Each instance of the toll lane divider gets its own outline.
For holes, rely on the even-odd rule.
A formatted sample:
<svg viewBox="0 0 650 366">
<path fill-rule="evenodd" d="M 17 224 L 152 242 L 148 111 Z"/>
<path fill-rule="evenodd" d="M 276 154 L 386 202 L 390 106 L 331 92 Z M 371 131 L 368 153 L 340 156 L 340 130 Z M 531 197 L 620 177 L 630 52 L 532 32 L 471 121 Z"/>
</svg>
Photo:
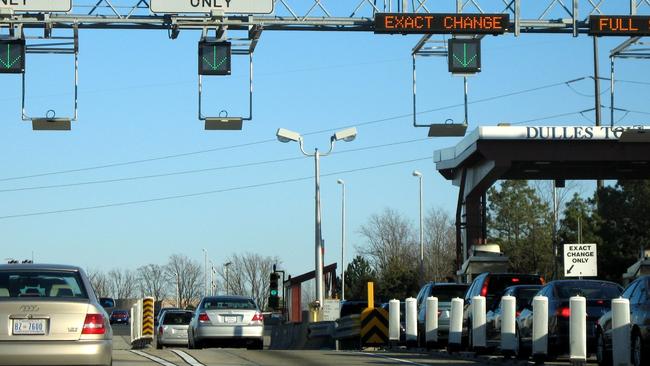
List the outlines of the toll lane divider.
<svg viewBox="0 0 650 366">
<path fill-rule="evenodd" d="M 389 339 L 388 336 L 388 313 L 383 308 L 367 308 L 361 313 L 360 320 L 360 338 L 362 347 L 377 347 L 387 345 Z"/>
<path fill-rule="evenodd" d="M 187 363 L 192 366 L 205 366 L 205 365 L 201 363 L 186 352 L 174 349 L 170 349 L 170 351 L 174 353 L 180 357 Z"/>
</svg>

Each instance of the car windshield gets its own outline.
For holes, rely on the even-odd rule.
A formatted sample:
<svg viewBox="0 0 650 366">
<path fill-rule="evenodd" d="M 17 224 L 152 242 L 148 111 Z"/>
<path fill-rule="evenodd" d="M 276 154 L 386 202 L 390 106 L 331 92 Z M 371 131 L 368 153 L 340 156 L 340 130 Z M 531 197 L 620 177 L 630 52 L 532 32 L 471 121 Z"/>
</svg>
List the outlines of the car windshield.
<svg viewBox="0 0 650 366">
<path fill-rule="evenodd" d="M 447 286 L 434 286 L 432 289 L 431 296 L 437 297 L 439 302 L 451 302 L 452 299 L 457 297 L 459 298 L 463 298 L 467 290 L 467 286 L 445 285 Z"/>
<path fill-rule="evenodd" d="M 84 287 L 78 272 L 66 271 L 0 271 L 0 299 L 15 298 L 74 298 L 87 299 L 87 293 Z"/>
<path fill-rule="evenodd" d="M 558 297 L 562 299 L 568 299 L 573 296 L 582 296 L 588 299 L 612 299 L 620 296 L 620 289 L 616 284 L 604 282 L 592 281 L 570 281 L 568 282 L 562 282 L 557 284 Z"/>
<path fill-rule="evenodd" d="M 164 314 L 163 325 L 188 325 L 192 318 L 192 312 L 167 312 Z"/>
<path fill-rule="evenodd" d="M 209 298 L 203 301 L 203 309 L 208 310 L 220 310 L 224 309 L 247 310 L 256 310 L 257 308 L 254 302 L 250 299 L 222 298 L 224 299 L 214 298 Z"/>
</svg>

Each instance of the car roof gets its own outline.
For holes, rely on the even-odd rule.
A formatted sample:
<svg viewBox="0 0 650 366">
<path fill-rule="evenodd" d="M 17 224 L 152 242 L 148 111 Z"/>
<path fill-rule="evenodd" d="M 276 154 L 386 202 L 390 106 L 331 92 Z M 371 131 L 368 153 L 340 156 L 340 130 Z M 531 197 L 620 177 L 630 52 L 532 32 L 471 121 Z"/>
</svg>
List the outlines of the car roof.
<svg viewBox="0 0 650 366">
<path fill-rule="evenodd" d="M 442 282 L 429 282 L 429 284 L 438 287 L 457 286 L 469 287 L 469 284 L 465 283 L 460 283 Z"/>
<path fill-rule="evenodd" d="M 45 264 L 37 263 L 39 264 L 27 263 L 24 264 L 20 263 L 18 264 L 0 264 L 0 271 L 7 270 L 46 270 L 65 271 L 69 271 L 80 272 L 82 268 L 75 266 L 70 265 L 54 264 Z"/>
<path fill-rule="evenodd" d="M 208 299 L 227 300 L 239 300 L 243 299 L 248 300 L 253 300 L 250 296 L 236 295 L 218 295 L 214 296 L 208 296 L 204 297 L 204 299 Z"/>
<path fill-rule="evenodd" d="M 558 285 L 566 283 L 576 283 L 574 282 L 583 283 L 600 283 L 604 284 L 613 285 L 620 287 L 620 285 L 614 282 L 604 280 L 590 279 L 565 279 L 561 280 L 555 280 L 548 282 L 548 284 L 553 285 Z"/>
<path fill-rule="evenodd" d="M 504 289 L 504 291 L 506 291 L 510 289 L 514 290 L 527 289 L 534 288 L 538 289 L 543 287 L 543 285 L 530 284 L 527 284 L 523 285 L 517 285 L 509 286 Z"/>
</svg>

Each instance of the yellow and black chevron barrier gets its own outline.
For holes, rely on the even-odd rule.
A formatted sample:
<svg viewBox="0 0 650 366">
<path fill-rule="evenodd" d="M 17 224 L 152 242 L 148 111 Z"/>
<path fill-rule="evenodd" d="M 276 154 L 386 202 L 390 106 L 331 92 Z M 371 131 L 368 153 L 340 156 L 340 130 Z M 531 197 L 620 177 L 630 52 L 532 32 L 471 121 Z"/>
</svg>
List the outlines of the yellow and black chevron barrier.
<svg viewBox="0 0 650 366">
<path fill-rule="evenodd" d="M 361 313 L 360 320 L 360 335 L 362 348 L 364 346 L 372 346 L 374 347 L 386 345 L 388 342 L 388 312 L 381 308 L 367 308 Z"/>
<path fill-rule="evenodd" d="M 142 329 L 142 337 L 149 337 L 153 338 L 154 334 L 154 297 L 147 297 L 143 299 L 143 306 Z"/>
</svg>

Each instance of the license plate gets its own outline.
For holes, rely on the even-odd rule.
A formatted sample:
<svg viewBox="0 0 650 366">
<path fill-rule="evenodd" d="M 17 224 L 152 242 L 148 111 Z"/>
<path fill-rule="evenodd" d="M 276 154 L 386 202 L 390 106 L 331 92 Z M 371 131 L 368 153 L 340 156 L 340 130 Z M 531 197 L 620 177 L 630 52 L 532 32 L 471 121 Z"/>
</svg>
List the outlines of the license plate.
<svg viewBox="0 0 650 366">
<path fill-rule="evenodd" d="M 44 335 L 46 328 L 46 319 L 14 319 L 13 324 L 13 335 Z"/>
<path fill-rule="evenodd" d="M 225 316 L 224 318 L 224 322 L 227 323 L 236 323 L 237 318 L 234 316 Z"/>
</svg>

